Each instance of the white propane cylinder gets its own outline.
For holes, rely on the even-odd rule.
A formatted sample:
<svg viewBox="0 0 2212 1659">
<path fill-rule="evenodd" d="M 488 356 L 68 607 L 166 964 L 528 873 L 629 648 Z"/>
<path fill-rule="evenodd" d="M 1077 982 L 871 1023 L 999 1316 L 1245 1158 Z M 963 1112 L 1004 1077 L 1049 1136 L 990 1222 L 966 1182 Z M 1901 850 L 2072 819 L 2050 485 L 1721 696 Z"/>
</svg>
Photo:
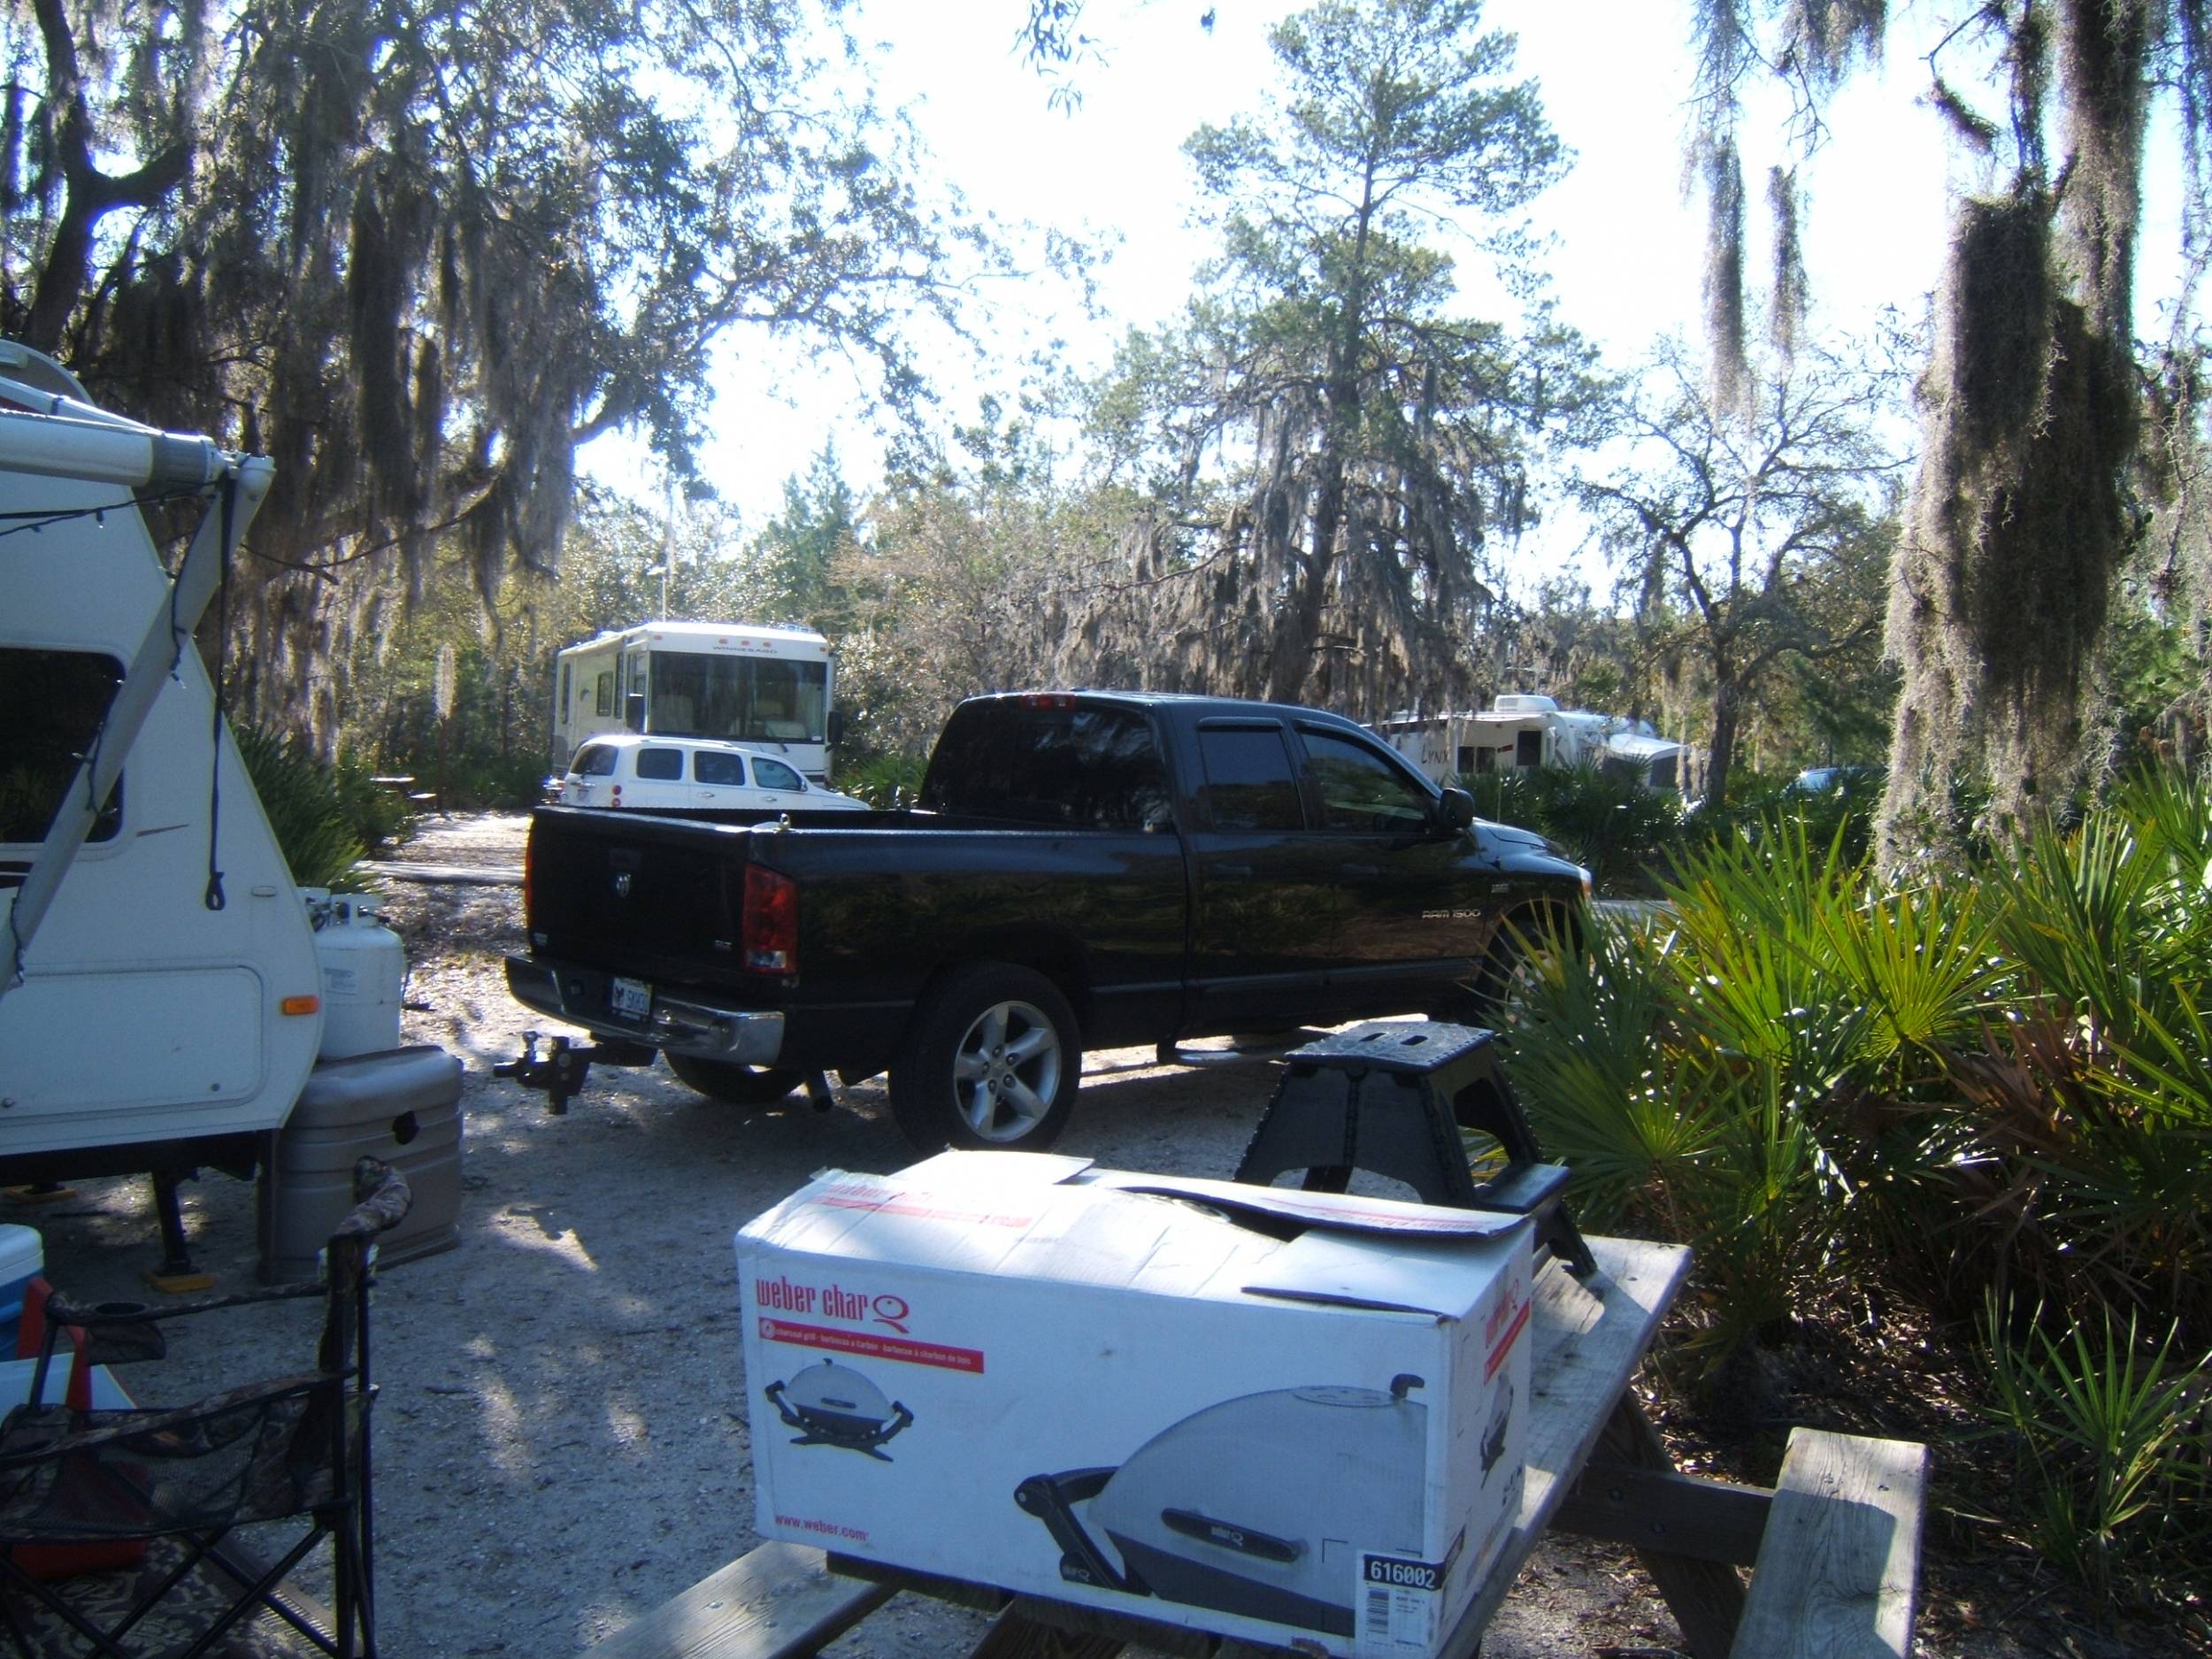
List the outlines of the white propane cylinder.
<svg viewBox="0 0 2212 1659">
<path fill-rule="evenodd" d="M 310 899 L 309 909 L 316 922 L 315 943 L 321 975 L 325 1020 L 319 1057 L 330 1061 L 400 1047 L 400 1021 L 407 966 L 403 943 L 377 919 L 374 895 L 334 894 L 322 902 Z"/>
</svg>

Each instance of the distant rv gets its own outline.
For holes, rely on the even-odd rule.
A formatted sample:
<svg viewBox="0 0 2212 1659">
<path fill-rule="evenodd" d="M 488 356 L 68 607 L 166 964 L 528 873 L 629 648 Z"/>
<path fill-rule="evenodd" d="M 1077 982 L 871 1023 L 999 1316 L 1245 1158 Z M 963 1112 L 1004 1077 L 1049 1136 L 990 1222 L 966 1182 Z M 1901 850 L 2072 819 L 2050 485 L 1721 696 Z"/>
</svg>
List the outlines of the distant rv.
<svg viewBox="0 0 2212 1659">
<path fill-rule="evenodd" d="M 840 739 L 841 722 L 833 704 L 833 657 L 826 637 L 810 630 L 739 621 L 660 621 L 599 634 L 557 653 L 551 726 L 552 760 L 565 771 L 580 744 L 588 738 L 618 732 L 730 740 L 779 755 L 816 783 L 827 782 L 830 749 Z"/>
<path fill-rule="evenodd" d="M 1377 723 L 1374 729 L 1435 781 L 1477 777 L 1486 772 L 1590 764 L 1655 791 L 1679 793 L 1685 746 L 1659 736 L 1648 721 L 1582 710 L 1562 710 L 1549 695 L 1502 694 L 1488 710 L 1432 716 L 1401 715 Z"/>
</svg>

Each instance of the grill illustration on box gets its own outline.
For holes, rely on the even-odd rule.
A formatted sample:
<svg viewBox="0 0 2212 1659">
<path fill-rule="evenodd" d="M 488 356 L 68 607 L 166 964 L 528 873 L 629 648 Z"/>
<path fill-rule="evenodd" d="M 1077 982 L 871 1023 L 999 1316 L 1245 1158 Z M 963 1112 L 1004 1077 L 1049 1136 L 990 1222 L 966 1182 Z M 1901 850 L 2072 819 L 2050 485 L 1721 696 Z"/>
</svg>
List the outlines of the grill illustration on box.
<svg viewBox="0 0 2212 1659">
<path fill-rule="evenodd" d="M 797 1371 L 788 1382 L 773 1381 L 763 1391 L 786 1425 L 803 1431 L 791 1445 L 824 1445 L 860 1452 L 883 1462 L 894 1461 L 879 1448 L 915 1421 L 907 1406 L 889 1400 L 878 1386 L 856 1370 L 826 1360 Z"/>
<path fill-rule="evenodd" d="M 1069 1581 L 1348 1636 L 1355 1629 L 1355 1568 L 1343 1540 L 1365 1551 L 1419 1555 L 1424 1534 L 1426 1408 L 1409 1396 L 1424 1380 L 1406 1372 L 1394 1378 L 1387 1390 L 1347 1386 L 1311 1386 L 1256 1393 L 1224 1401 L 1183 1418 L 1155 1435 L 1118 1467 L 1084 1469 L 1025 1479 L 1014 1493 L 1017 1504 L 1043 1523 L 1062 1549 L 1060 1575 Z M 1089 1530 L 1093 1525 L 1111 1542 L 1119 1567 Z M 1340 1478 L 1348 1464 L 1362 1471 L 1355 1481 Z"/>
</svg>

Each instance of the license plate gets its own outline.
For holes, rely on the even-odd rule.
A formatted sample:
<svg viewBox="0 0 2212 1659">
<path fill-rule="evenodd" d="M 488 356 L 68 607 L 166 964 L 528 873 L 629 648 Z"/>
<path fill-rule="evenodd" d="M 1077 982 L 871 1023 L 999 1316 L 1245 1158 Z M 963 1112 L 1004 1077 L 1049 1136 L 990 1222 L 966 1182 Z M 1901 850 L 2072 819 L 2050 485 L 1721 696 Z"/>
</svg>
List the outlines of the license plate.
<svg viewBox="0 0 2212 1659">
<path fill-rule="evenodd" d="M 612 1012 L 618 1017 L 644 1020 L 650 1018 L 652 995 L 649 983 L 639 979 L 617 977 L 611 981 L 611 1002 Z"/>
</svg>

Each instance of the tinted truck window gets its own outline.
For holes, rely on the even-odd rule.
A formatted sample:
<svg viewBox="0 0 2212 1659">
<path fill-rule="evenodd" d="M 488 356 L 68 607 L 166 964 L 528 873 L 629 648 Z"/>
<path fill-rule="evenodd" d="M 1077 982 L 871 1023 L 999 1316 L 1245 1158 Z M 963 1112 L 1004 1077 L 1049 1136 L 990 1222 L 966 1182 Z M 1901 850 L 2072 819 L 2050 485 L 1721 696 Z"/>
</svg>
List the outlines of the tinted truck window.
<svg viewBox="0 0 2212 1659">
<path fill-rule="evenodd" d="M 1324 830 L 1409 834 L 1422 830 L 1429 822 L 1432 799 L 1409 776 L 1376 752 L 1352 740 L 1302 726 L 1310 773 L 1320 802 Z"/>
<path fill-rule="evenodd" d="M 936 747 L 920 805 L 948 815 L 994 818 L 1041 826 L 1137 830 L 1171 823 L 1164 777 L 1151 727 L 1142 718 L 1128 711 L 1010 703 L 972 704 L 957 712 Z"/>
<path fill-rule="evenodd" d="M 1303 829 L 1303 814 L 1295 780 L 1280 728 L 1271 725 L 1251 726 L 1207 726 L 1200 731 L 1200 749 L 1206 778 L 1204 805 L 1212 827 L 1225 833 Z"/>
</svg>

